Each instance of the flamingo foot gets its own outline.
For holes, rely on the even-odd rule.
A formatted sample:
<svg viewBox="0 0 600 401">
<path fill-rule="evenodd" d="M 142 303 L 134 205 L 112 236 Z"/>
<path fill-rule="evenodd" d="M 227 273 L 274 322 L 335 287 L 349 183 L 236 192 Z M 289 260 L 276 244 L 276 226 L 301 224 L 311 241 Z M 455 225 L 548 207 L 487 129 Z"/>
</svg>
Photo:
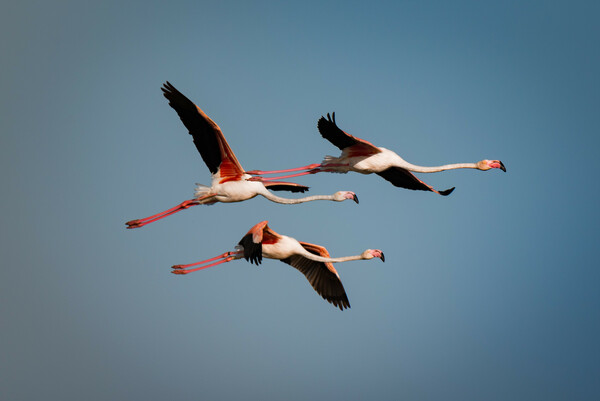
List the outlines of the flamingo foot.
<svg viewBox="0 0 600 401">
<path fill-rule="evenodd" d="M 128 229 L 138 228 L 171 215 L 180 211 L 196 205 L 200 204 L 197 199 L 190 199 L 192 200 L 187 200 L 178 205 L 174 207 L 154 215 L 141 219 L 137 219 L 126 222 L 127 228 Z"/>
<path fill-rule="evenodd" d="M 180 275 L 184 275 L 190 273 L 190 271 L 184 270 L 175 270 L 171 271 L 171 273 Z"/>
<path fill-rule="evenodd" d="M 139 219 L 134 219 L 136 220 L 132 220 L 125 223 L 128 227 L 125 228 L 130 229 L 131 229 L 140 227 L 142 223 Z"/>
<path fill-rule="evenodd" d="M 176 274 L 185 274 L 204 269 L 234 260 L 240 257 L 243 251 L 230 251 L 212 258 L 198 262 L 190 264 L 181 265 L 173 265 L 171 273 Z M 214 260 L 218 260 L 218 261 L 202 266 L 196 268 L 190 269 L 191 267 L 203 264 L 209 262 L 216 261 Z"/>
</svg>

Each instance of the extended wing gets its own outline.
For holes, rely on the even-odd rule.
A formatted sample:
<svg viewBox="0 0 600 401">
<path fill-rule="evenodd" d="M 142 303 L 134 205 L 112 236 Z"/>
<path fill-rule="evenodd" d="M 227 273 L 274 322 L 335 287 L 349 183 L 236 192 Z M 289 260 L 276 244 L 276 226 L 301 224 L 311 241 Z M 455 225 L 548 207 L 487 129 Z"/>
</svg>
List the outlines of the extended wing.
<svg viewBox="0 0 600 401">
<path fill-rule="evenodd" d="M 454 187 L 442 191 L 438 191 L 426 184 L 406 169 L 399 167 L 391 167 L 376 174 L 381 176 L 395 186 L 413 190 L 431 191 L 439 194 L 445 196 L 449 195 L 454 189 Z"/>
<path fill-rule="evenodd" d="M 167 81 L 161 89 L 164 95 L 169 101 L 169 105 L 175 110 L 193 138 L 194 143 L 202 158 L 208 167 L 211 174 L 220 174 L 220 178 L 240 178 L 244 173 L 244 171 L 224 137 L 221 130 L 217 124 L 211 119 L 197 106 Z"/>
<path fill-rule="evenodd" d="M 377 147 L 369 142 L 351 135 L 345 132 L 338 127 L 335 121 L 335 113 L 332 113 L 333 119 L 328 112 L 327 119 L 321 117 L 318 122 L 318 129 L 321 135 L 341 150 L 351 147 L 355 147 L 360 150 L 360 153 L 371 154 L 379 153 L 381 151 Z"/>
<path fill-rule="evenodd" d="M 289 191 L 294 193 L 297 192 L 303 193 L 309 190 L 309 187 L 302 185 L 294 183 L 279 181 L 262 181 L 263 185 L 268 189 L 274 191 Z"/>
<path fill-rule="evenodd" d="M 308 259 L 300 255 L 294 255 L 290 257 L 282 260 L 282 262 L 289 264 L 304 274 L 315 291 L 330 303 L 342 310 L 350 307 L 349 301 L 342 283 L 337 272 L 331 263 L 319 262 Z M 309 252 L 324 257 L 330 257 L 328 251 L 323 247 L 309 243 L 299 242 Z"/>
</svg>

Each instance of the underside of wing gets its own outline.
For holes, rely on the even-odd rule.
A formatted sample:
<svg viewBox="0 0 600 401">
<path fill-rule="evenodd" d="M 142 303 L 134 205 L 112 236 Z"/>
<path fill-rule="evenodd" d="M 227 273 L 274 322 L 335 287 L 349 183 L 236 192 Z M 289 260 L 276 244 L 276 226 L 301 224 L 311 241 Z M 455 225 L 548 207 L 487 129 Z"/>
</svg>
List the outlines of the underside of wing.
<svg viewBox="0 0 600 401">
<path fill-rule="evenodd" d="M 328 112 L 327 118 L 321 117 L 318 122 L 318 129 L 321 135 L 341 150 L 350 147 L 358 145 L 369 150 L 371 154 L 377 153 L 381 152 L 378 148 L 369 142 L 351 135 L 345 132 L 338 127 L 335 121 L 335 113 L 332 113 L 332 118 Z"/>
<path fill-rule="evenodd" d="M 298 192 L 303 193 L 309 190 L 309 187 L 294 183 L 279 181 L 263 181 L 264 186 L 269 190 L 278 191 L 289 191 L 294 193 Z"/>
<path fill-rule="evenodd" d="M 262 262 L 262 243 L 255 243 L 253 240 L 253 235 L 251 233 L 247 234 L 237 244 L 243 246 L 244 258 L 251 263 L 258 265 Z"/>
<path fill-rule="evenodd" d="M 395 186 L 413 190 L 421 190 L 434 192 L 444 196 L 449 195 L 454 189 L 454 187 L 442 191 L 438 191 L 426 184 L 409 171 L 403 168 L 397 167 L 391 167 L 378 173 L 381 177 L 390 182 Z"/>
<path fill-rule="evenodd" d="M 224 137 L 221 130 L 217 124 L 211 119 L 197 106 L 167 81 L 161 89 L 170 106 L 175 110 L 193 138 L 194 143 L 202 158 L 208 167 L 211 174 L 217 174 L 221 166 L 221 177 L 241 176 L 244 172 L 243 169 L 239 163 Z"/>
<path fill-rule="evenodd" d="M 350 307 L 349 301 L 342 283 L 335 269 L 331 263 L 318 262 L 306 258 L 300 255 L 294 255 L 281 261 L 289 264 L 304 274 L 315 291 L 330 303 L 342 310 Z M 330 257 L 326 249 L 317 245 L 299 242 L 308 252 L 325 257 Z"/>
<path fill-rule="evenodd" d="M 245 236 L 239 241 L 238 245 L 241 245 L 244 249 L 244 258 L 251 263 L 258 265 L 262 262 L 262 244 L 272 244 L 282 237 L 267 226 L 268 221 L 265 220 L 253 226 Z"/>
</svg>

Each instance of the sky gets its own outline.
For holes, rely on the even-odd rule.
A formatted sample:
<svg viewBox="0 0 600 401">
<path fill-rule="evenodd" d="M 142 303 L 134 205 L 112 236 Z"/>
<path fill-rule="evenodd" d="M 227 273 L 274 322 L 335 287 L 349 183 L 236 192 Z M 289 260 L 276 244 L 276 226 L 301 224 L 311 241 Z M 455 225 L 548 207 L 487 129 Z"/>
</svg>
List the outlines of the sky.
<svg viewBox="0 0 600 401">
<path fill-rule="evenodd" d="M 2 267 L 0 271 L 0 387 L 7 400 L 232 400 L 366 400 L 529 400 L 600 399 L 600 275 L 597 264 L 599 188 L 593 167 L 599 145 L 600 69 L 598 3 L 577 1 L 528 2 L 334 1 L 271 2 L 249 1 L 96 2 L 23 0 L 0 6 L 0 136 Z M 354 190 L 361 202 L 315 202 L 283 206 L 259 197 L 242 203 L 195 207 L 137 230 L 125 230 L 125 221 L 151 215 L 192 197 L 195 182 L 210 184 L 210 176 L 185 129 L 158 89 L 167 79 L 218 123 L 244 168 L 274 170 L 317 162 L 340 151 L 318 134 L 317 118 L 333 111 L 342 130 L 394 151 L 412 164 L 427 165 L 502 159 L 508 172 L 465 170 L 419 175 L 436 189 L 457 188 L 449 197 L 395 188 L 377 175 L 323 174 L 295 178 L 315 195 Z M 265 219 L 274 231 L 326 247 L 333 256 L 355 255 L 370 247 L 384 250 L 385 258 L 336 265 L 352 307 L 342 312 L 319 297 L 300 273 L 277 260 L 265 260 L 259 268 L 241 260 L 184 276 L 170 275 L 170 265 L 202 260 L 232 249 L 253 225 Z"/>
</svg>

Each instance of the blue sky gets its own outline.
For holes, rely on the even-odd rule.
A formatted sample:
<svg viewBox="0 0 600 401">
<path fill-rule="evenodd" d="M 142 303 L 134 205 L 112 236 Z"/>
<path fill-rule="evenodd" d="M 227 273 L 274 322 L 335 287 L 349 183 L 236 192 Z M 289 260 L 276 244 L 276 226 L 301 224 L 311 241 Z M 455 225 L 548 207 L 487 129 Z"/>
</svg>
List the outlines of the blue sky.
<svg viewBox="0 0 600 401">
<path fill-rule="evenodd" d="M 104 2 L 92 5 L 74 1 L 24 1 L 3 6 L 0 15 L 0 49 L 2 53 L 0 166 L 3 179 L 0 296 L 2 320 L 0 386 L 10 400 L 207 399 L 556 400 L 598 400 L 600 314 L 597 201 L 599 193 L 594 165 L 599 143 L 600 72 L 598 5 L 593 2 L 296 2 Z M 192 195 L 195 182 L 210 184 L 210 176 L 187 132 L 158 89 L 168 79 L 218 123 L 245 169 L 279 169 L 319 162 L 325 154 L 339 155 L 339 150 L 318 135 L 317 118 L 334 110 L 339 127 L 422 166 L 500 158 L 509 171 L 454 171 L 420 176 L 435 188 L 457 187 L 449 197 L 397 189 L 377 176 L 319 174 L 295 180 L 311 187 L 310 194 L 329 194 L 339 190 L 355 190 L 362 203 L 313 202 L 296 206 L 277 205 L 260 198 L 241 203 L 196 207 L 138 230 L 125 230 L 123 222 L 171 207 Z M 268 219 L 274 231 L 327 247 L 333 256 L 354 255 L 367 248 L 382 248 L 387 259 L 337 265 L 352 307 L 342 313 L 321 299 L 298 272 L 281 262 L 267 260 L 259 267 L 240 261 L 185 276 L 170 275 L 170 265 L 205 259 L 231 249 L 254 223 Z"/>
</svg>

